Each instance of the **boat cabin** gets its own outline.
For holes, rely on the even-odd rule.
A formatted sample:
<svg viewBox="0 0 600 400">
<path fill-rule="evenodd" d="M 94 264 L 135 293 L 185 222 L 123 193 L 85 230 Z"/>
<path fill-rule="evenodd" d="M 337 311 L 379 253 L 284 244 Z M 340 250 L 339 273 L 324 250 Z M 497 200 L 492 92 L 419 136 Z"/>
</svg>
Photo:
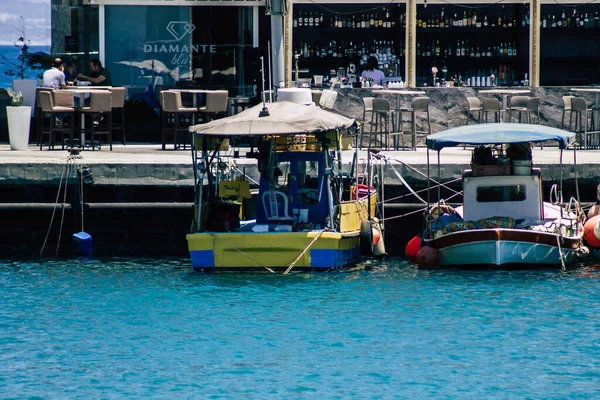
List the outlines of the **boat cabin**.
<svg viewBox="0 0 600 400">
<path fill-rule="evenodd" d="M 326 226 L 329 216 L 329 185 L 325 170 L 327 152 L 297 151 L 299 152 L 277 152 L 275 162 L 260 176 L 258 202 L 256 213 L 256 224 L 305 226 L 306 229 L 318 228 Z"/>
<path fill-rule="evenodd" d="M 531 172 L 526 175 L 492 175 L 474 176 L 473 171 L 469 169 L 463 173 L 463 219 L 472 221 L 499 216 L 509 216 L 515 219 L 530 219 L 539 220 L 543 219 L 543 197 L 541 172 L 539 168 L 531 168 Z"/>
</svg>

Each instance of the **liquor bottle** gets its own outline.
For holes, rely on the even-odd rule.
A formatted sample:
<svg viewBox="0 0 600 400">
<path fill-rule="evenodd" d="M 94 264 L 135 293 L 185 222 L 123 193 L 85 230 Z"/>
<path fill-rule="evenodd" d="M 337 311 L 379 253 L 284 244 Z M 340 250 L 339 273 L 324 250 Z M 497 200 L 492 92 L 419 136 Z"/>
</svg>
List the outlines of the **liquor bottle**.
<svg viewBox="0 0 600 400">
<path fill-rule="evenodd" d="M 544 16 L 541 22 L 542 28 L 547 28 L 547 20 L 546 16 Z"/>
<path fill-rule="evenodd" d="M 440 56 L 440 47 L 439 40 L 437 40 L 435 48 L 435 56 L 438 57 Z"/>
<path fill-rule="evenodd" d="M 320 14 L 317 14 L 314 19 L 314 25 L 315 27 L 319 27 L 320 25 L 320 18 L 322 18 L 318 15 Z"/>
<path fill-rule="evenodd" d="M 477 47 L 475 55 L 476 58 L 481 58 L 481 53 L 479 47 Z"/>
<path fill-rule="evenodd" d="M 389 10 L 386 9 L 385 16 L 384 24 L 384 28 L 391 28 L 391 22 L 390 17 Z"/>
<path fill-rule="evenodd" d="M 507 55 L 508 57 L 512 57 L 513 55 L 513 50 L 512 45 L 510 42 L 507 46 Z"/>
<path fill-rule="evenodd" d="M 456 52 L 456 57 L 460 57 L 461 55 L 461 50 L 460 41 L 457 41 Z"/>
<path fill-rule="evenodd" d="M 377 23 L 379 23 L 376 25 L 380 28 L 384 27 L 383 26 L 383 19 L 381 14 L 379 14 Z"/>
<path fill-rule="evenodd" d="M 304 27 L 308 27 L 309 25 L 309 17 L 308 13 L 305 12 L 304 15 Z"/>
<path fill-rule="evenodd" d="M 439 27 L 442 28 L 446 27 L 445 26 L 445 17 L 444 8 L 441 9 L 440 18 Z"/>
<path fill-rule="evenodd" d="M 308 26 L 310 27 L 314 27 L 314 19 L 312 11 L 311 11 L 309 15 L 309 22 Z"/>
<path fill-rule="evenodd" d="M 375 26 L 375 20 L 373 14 L 371 14 L 370 17 L 369 23 L 369 27 L 372 28 Z"/>
<path fill-rule="evenodd" d="M 466 19 L 466 27 L 471 27 L 472 25 L 472 18 L 470 14 L 469 14 Z M 466 14 L 466 11 L 465 12 Z"/>
<path fill-rule="evenodd" d="M 517 48 L 516 43 L 513 43 L 512 48 L 512 53 L 513 57 L 516 57 L 517 55 Z"/>
<path fill-rule="evenodd" d="M 484 15 L 484 19 L 483 24 L 484 27 L 488 27 L 488 19 L 487 15 Z"/>
<path fill-rule="evenodd" d="M 301 12 L 299 12 L 298 21 L 298 27 L 303 27 L 303 16 Z"/>
<path fill-rule="evenodd" d="M 299 15 L 295 14 L 293 20 L 293 27 L 296 28 L 298 27 L 298 16 Z"/>
<path fill-rule="evenodd" d="M 461 52 L 461 57 L 465 57 L 467 54 L 467 49 L 464 41 L 462 41 Z"/>
</svg>

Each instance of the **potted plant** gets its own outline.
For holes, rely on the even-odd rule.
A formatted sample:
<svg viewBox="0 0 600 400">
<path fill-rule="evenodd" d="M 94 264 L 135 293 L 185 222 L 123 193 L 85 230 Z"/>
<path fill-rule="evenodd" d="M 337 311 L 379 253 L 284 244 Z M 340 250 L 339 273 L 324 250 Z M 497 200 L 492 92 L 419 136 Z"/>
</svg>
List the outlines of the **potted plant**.
<svg viewBox="0 0 600 400">
<path fill-rule="evenodd" d="M 6 89 L 11 99 L 11 106 L 6 106 L 8 126 L 9 139 L 11 150 L 27 150 L 29 142 L 29 134 L 31 118 L 31 106 L 23 106 L 23 97 L 21 93 L 10 89 Z"/>
</svg>

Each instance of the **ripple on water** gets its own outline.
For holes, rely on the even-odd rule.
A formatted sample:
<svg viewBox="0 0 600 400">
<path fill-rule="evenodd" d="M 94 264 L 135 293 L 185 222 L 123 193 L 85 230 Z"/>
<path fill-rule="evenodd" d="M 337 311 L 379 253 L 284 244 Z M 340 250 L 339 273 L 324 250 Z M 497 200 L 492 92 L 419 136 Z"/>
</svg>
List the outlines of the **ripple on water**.
<svg viewBox="0 0 600 400">
<path fill-rule="evenodd" d="M 600 340 L 597 299 L 600 280 L 596 269 L 587 267 L 566 271 L 421 271 L 400 258 L 370 263 L 355 270 L 332 273 L 262 274 L 194 274 L 187 259 L 94 258 L 65 260 L 17 260 L 0 262 L 0 291 L 4 306 L 0 308 L 0 389 L 5 397 L 73 398 L 170 397 L 216 398 L 428 398 L 435 397 L 466 398 L 532 398 L 597 397 L 600 393 Z"/>
</svg>

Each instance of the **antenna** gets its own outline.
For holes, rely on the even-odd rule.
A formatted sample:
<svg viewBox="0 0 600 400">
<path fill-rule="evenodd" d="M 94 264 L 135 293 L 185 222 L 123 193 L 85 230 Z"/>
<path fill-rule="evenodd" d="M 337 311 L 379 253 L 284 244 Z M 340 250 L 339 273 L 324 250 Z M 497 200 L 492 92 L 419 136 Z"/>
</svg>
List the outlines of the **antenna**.
<svg viewBox="0 0 600 400">
<path fill-rule="evenodd" d="M 261 63 L 261 68 L 262 88 L 262 97 L 263 107 L 259 114 L 259 117 L 263 117 L 268 116 L 270 115 L 265 102 L 265 86 L 264 65 L 264 57 L 262 56 L 260 57 Z"/>
</svg>

